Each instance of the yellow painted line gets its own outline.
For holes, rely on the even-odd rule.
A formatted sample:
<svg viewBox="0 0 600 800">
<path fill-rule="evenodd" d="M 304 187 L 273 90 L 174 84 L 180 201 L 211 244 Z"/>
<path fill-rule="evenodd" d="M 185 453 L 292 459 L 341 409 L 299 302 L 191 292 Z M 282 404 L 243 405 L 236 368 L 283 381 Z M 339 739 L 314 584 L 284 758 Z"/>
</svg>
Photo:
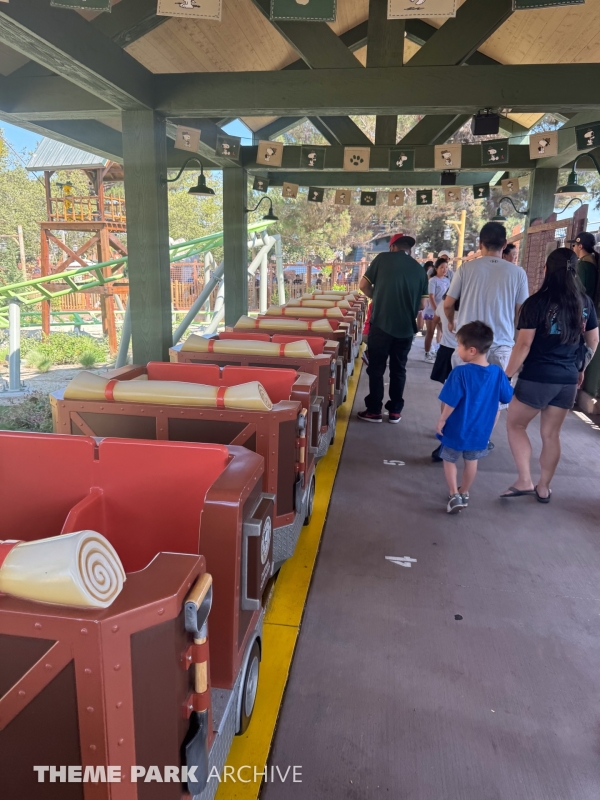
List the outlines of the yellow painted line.
<svg viewBox="0 0 600 800">
<path fill-rule="evenodd" d="M 263 650 L 258 691 L 251 724 L 245 734 L 235 737 L 215 800 L 257 800 L 260 791 L 263 773 L 266 766 L 299 632 L 302 617 L 337 472 L 362 365 L 360 361 L 349 381 L 347 401 L 338 410 L 336 440 L 316 468 L 316 493 L 311 523 L 302 530 L 293 558 L 287 561 L 280 570 L 266 614 L 263 635 Z"/>
</svg>

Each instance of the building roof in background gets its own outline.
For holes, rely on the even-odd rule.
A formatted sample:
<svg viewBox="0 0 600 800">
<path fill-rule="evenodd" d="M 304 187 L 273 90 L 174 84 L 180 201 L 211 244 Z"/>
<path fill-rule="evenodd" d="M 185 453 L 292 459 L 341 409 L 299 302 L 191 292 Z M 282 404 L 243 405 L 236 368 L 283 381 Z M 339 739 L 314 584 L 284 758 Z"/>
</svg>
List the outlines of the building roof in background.
<svg viewBox="0 0 600 800">
<path fill-rule="evenodd" d="M 84 169 L 105 167 L 111 164 L 109 160 L 100 156 L 92 154 L 74 147 L 45 137 L 38 146 L 27 165 L 27 169 L 33 171 L 67 169 Z"/>
</svg>

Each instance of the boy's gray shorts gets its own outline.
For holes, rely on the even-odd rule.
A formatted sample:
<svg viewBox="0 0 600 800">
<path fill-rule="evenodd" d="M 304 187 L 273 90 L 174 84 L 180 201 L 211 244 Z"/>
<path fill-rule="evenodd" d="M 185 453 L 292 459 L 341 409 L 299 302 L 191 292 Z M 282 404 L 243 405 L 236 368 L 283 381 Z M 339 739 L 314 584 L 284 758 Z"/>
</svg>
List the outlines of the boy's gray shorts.
<svg viewBox="0 0 600 800">
<path fill-rule="evenodd" d="M 456 463 L 461 456 L 466 460 L 472 461 L 473 460 L 478 460 L 488 455 L 489 450 L 487 448 L 484 450 L 478 450 L 460 451 L 442 445 L 439 452 L 439 456 L 445 461 Z"/>
</svg>

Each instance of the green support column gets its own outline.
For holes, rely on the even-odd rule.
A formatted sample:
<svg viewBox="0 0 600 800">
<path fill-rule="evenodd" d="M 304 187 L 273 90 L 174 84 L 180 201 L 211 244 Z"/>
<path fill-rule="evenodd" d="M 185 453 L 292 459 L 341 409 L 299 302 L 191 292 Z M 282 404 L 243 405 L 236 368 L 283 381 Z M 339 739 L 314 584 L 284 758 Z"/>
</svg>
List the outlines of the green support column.
<svg viewBox="0 0 600 800">
<path fill-rule="evenodd" d="M 531 171 L 528 202 L 529 214 L 525 217 L 524 246 L 520 261 L 523 266 L 527 264 L 527 231 L 532 222 L 539 220 L 545 221 L 553 212 L 555 200 L 555 194 L 558 178 L 558 169 L 538 169 Z"/>
<path fill-rule="evenodd" d="M 247 215 L 244 211 L 247 205 L 247 171 L 242 169 L 229 169 L 223 171 L 223 226 L 225 309 L 225 325 L 234 325 L 240 317 L 248 313 L 248 277 L 247 268 L 248 246 Z"/>
<path fill-rule="evenodd" d="M 122 111 L 123 139 L 124 180 L 127 210 L 128 272 L 130 291 L 133 360 L 134 364 L 145 364 L 150 360 L 168 361 L 172 337 L 167 187 L 161 182 L 167 175 L 166 125 L 164 120 L 151 110 Z"/>
</svg>

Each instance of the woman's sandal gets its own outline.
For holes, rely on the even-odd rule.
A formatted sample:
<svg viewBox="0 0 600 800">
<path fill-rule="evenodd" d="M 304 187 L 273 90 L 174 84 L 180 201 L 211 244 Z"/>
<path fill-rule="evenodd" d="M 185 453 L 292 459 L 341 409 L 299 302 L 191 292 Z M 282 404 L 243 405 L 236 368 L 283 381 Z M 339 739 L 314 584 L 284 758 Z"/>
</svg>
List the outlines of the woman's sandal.
<svg viewBox="0 0 600 800">
<path fill-rule="evenodd" d="M 520 490 L 512 486 L 505 492 L 499 496 L 502 498 L 506 498 L 537 494 L 535 488 L 531 490 Z"/>
<path fill-rule="evenodd" d="M 547 497 L 541 497 L 538 492 L 537 489 L 537 485 L 534 490 L 538 502 L 546 504 L 550 503 L 552 494 L 552 490 L 549 490 L 549 493 Z"/>
</svg>

